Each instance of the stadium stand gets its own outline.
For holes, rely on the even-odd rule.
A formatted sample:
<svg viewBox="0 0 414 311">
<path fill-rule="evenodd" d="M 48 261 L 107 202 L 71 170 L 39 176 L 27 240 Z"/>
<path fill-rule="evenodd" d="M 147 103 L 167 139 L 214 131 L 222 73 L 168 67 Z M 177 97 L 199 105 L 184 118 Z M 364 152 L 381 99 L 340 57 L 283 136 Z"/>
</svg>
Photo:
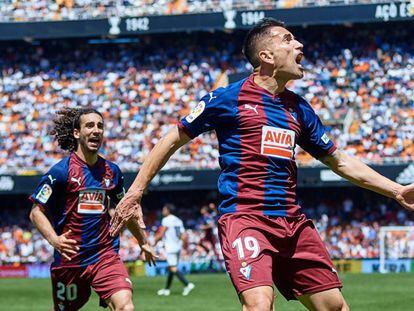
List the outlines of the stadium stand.
<svg viewBox="0 0 414 311">
<path fill-rule="evenodd" d="M 257 10 L 283 8 L 308 7 L 346 4 L 373 3 L 381 3 L 381 0 L 283 0 L 273 1 L 269 0 L 259 1 L 229 0 L 129 0 L 122 1 L 118 0 L 106 0 L 102 1 L 84 0 L 29 0 L 24 1 L 18 0 L 3 0 L 0 9 L 0 21 L 26 21 L 69 20 L 78 20 L 104 18 L 112 16 L 117 16 L 121 17 L 128 16 L 166 15 L 177 14 L 218 12 L 229 10 Z"/>
<path fill-rule="evenodd" d="M 119 164 L 123 171 L 137 171 L 141 162 L 161 136 L 194 106 L 201 97 L 229 75 L 250 70 L 240 52 L 243 33 L 223 34 L 195 33 L 179 39 L 175 36 L 145 36 L 126 44 L 90 44 L 86 41 L 47 41 L 34 44 L 19 43 L 1 46 L 0 116 L 0 173 L 15 173 L 19 174 L 43 172 L 63 155 L 48 134 L 54 112 L 64 106 L 91 105 L 103 112 L 106 122 L 106 142 L 102 151 L 105 157 Z M 295 32 L 305 45 L 307 75 L 304 79 L 291 84 L 290 88 L 302 95 L 311 103 L 327 127 L 330 135 L 339 147 L 371 163 L 381 164 L 412 161 L 414 157 L 414 93 L 414 47 L 411 38 L 414 29 L 412 23 L 397 26 L 353 28 L 333 27 L 326 31 L 322 28 L 299 29 Z M 218 168 L 216 134 L 210 133 L 196 139 L 170 160 L 165 168 Z M 297 149 L 297 158 L 300 165 L 317 165 L 317 161 Z"/>
</svg>

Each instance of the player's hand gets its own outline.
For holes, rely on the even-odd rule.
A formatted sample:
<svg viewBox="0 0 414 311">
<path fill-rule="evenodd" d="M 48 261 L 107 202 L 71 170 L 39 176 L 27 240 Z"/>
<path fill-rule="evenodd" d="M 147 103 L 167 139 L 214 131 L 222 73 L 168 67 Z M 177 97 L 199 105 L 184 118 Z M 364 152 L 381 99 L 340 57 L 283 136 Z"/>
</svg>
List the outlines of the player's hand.
<svg viewBox="0 0 414 311">
<path fill-rule="evenodd" d="M 396 198 L 395 198 L 400 205 L 409 210 L 414 211 L 414 184 L 409 184 L 411 185 L 402 186 L 400 190 L 396 195 Z"/>
<path fill-rule="evenodd" d="M 146 243 L 140 246 L 140 247 L 144 256 L 144 260 L 151 266 L 154 265 L 155 267 L 156 263 L 156 258 L 157 260 L 158 256 L 156 256 L 155 252 L 152 248 L 148 243 Z"/>
<path fill-rule="evenodd" d="M 59 236 L 56 237 L 51 243 L 51 244 L 55 250 L 56 249 L 62 256 L 68 260 L 71 260 L 71 256 L 77 254 L 79 250 L 79 246 L 76 246 L 77 242 L 76 240 L 67 238 L 72 232 L 73 231 L 69 230 L 68 231 Z"/>
<path fill-rule="evenodd" d="M 124 198 L 120 201 L 115 210 L 115 212 L 111 220 L 111 225 L 110 232 L 111 236 L 117 236 L 121 231 L 133 216 L 138 222 L 141 228 L 145 228 L 145 223 L 144 225 L 143 218 L 142 209 L 140 203 L 142 195 L 142 192 L 137 194 L 139 195 L 127 193 Z"/>
</svg>

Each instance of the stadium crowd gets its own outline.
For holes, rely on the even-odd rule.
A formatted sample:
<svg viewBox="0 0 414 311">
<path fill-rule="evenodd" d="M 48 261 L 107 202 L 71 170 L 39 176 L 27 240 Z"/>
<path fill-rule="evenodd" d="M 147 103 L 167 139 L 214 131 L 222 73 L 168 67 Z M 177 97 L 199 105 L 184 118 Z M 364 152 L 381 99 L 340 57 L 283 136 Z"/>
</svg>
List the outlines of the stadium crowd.
<svg viewBox="0 0 414 311">
<path fill-rule="evenodd" d="M 311 190 L 315 193 L 305 193 L 306 200 L 301 203 L 303 210 L 314 222 L 326 244 L 332 258 L 344 259 L 349 258 L 355 259 L 379 257 L 379 231 L 381 226 L 414 226 L 414 219 L 412 215 L 398 206 L 391 200 L 363 191 L 356 191 L 356 196 L 351 190 L 342 194 L 337 193 L 336 197 L 319 195 L 321 190 Z M 0 264 L 20 262 L 48 262 L 52 259 L 53 249 L 29 223 L 28 217 L 29 209 L 0 209 Z M 183 203 L 177 211 L 177 215 L 183 219 L 186 229 L 187 241 L 183 250 L 182 259 L 188 261 L 208 260 L 215 259 L 214 247 L 219 250 L 218 239 L 216 245 L 203 244 L 204 231 L 200 228 L 204 221 L 199 213 L 200 204 L 195 205 L 194 201 L 191 200 Z M 124 231 L 121 236 L 121 243 L 120 254 L 124 261 L 133 261 L 140 257 L 140 249 L 137 242 L 128 231 Z M 151 244 L 161 224 L 161 208 L 145 210 L 146 219 L 149 240 Z M 398 244 L 390 242 L 389 255 L 402 254 L 406 256 L 414 257 L 414 242 L 401 243 L 401 238 Z M 166 259 L 162 241 L 155 248 L 161 260 Z M 327 197 L 322 200 L 317 197 Z M 184 206 L 191 203 L 194 205 Z"/>
<path fill-rule="evenodd" d="M 104 18 L 114 16 L 124 17 L 125 16 L 135 16 L 162 15 L 196 13 L 219 12 L 229 10 L 256 10 L 299 7 L 310 6 L 320 6 L 359 3 L 374 3 L 381 2 L 381 0 L 268 0 L 255 1 L 235 0 L 103 0 L 99 1 L 89 0 L 3 0 L 0 9 L 0 21 L 34 21 L 55 20 L 78 20 Z"/>
<path fill-rule="evenodd" d="M 177 35 L 140 37 L 130 44 L 90 44 L 86 41 L 50 41 L 31 45 L 20 43 L 1 46 L 0 73 L 0 173 L 18 173 L 43 172 L 62 157 L 62 153 L 48 134 L 55 111 L 66 106 L 91 105 L 103 113 L 106 123 L 106 140 L 101 153 L 107 158 L 119 164 L 123 171 L 136 171 L 158 139 L 192 109 L 206 92 L 219 85 L 225 84 L 228 77 L 251 70 L 240 53 L 243 33 L 221 34 L 196 33 L 183 37 Z M 302 95 L 311 103 L 327 127 L 328 133 L 340 148 L 369 162 L 382 164 L 391 161 L 409 161 L 414 159 L 414 46 L 411 38 L 414 28 L 412 24 L 397 25 L 382 28 L 366 26 L 362 28 L 331 27 L 325 32 L 323 27 L 308 29 L 298 29 L 293 31 L 305 45 L 305 78 L 291 84 L 290 88 Z M 218 168 L 216 134 L 212 132 L 198 138 L 175 155 L 165 168 Z M 316 165 L 316 161 L 297 148 L 296 157 L 300 165 Z"/>
</svg>

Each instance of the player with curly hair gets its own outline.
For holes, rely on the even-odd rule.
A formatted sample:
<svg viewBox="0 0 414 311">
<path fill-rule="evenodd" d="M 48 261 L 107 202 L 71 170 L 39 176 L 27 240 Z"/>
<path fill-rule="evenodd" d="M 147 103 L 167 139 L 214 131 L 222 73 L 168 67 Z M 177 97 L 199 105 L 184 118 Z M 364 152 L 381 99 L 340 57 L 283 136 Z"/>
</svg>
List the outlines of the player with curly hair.
<svg viewBox="0 0 414 311">
<path fill-rule="evenodd" d="M 101 306 L 109 305 L 112 310 L 133 310 L 132 293 L 132 285 L 127 272 L 118 254 L 119 246 L 119 237 L 111 237 L 109 233 L 110 216 L 109 211 L 110 202 L 117 203 L 124 195 L 124 178 L 118 166 L 98 155 L 104 136 L 104 123 L 102 115 L 96 109 L 86 108 L 67 108 L 57 112 L 57 117 L 54 121 L 54 126 L 51 132 L 61 148 L 71 153 L 53 166 L 42 178 L 37 188 L 30 199 L 33 203 L 30 219 L 44 237 L 55 248 L 54 261 L 51 266 L 51 273 L 53 292 L 54 310 L 78 310 L 88 301 L 92 287 L 101 299 Z M 145 255 L 146 259 L 151 265 L 155 260 L 155 255 L 146 240 L 145 232 L 132 220 L 127 226 L 137 239 Z"/>
</svg>

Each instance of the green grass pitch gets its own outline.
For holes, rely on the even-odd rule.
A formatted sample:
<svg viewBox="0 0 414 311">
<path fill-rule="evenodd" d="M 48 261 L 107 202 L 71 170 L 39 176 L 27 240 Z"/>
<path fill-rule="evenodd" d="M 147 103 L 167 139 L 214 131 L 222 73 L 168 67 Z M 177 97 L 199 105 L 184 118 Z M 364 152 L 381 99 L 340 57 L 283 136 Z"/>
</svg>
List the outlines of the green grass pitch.
<svg viewBox="0 0 414 311">
<path fill-rule="evenodd" d="M 134 287 L 134 299 L 136 310 L 149 311 L 170 311 L 174 310 L 187 311 L 219 310 L 226 311 L 240 310 L 239 303 L 228 277 L 224 274 L 189 275 L 188 279 L 196 284 L 196 288 L 186 298 L 181 295 L 182 285 L 175 279 L 173 283 L 171 296 L 165 297 L 158 297 L 155 292 L 162 287 L 165 281 L 164 277 L 149 278 L 145 277 L 133 279 Z M 346 274 L 341 276 L 344 284 L 343 292 L 352 310 L 377 311 L 403 311 L 414 310 L 414 274 L 390 274 L 386 275 L 374 274 Z M 50 279 L 0 279 L 0 310 L 12 311 L 16 310 L 32 311 L 51 310 L 51 292 Z M 288 302 L 278 295 L 275 310 L 305 310 L 298 302 Z M 89 302 L 82 310 L 104 310 L 97 307 L 99 298 L 94 293 Z"/>
</svg>

